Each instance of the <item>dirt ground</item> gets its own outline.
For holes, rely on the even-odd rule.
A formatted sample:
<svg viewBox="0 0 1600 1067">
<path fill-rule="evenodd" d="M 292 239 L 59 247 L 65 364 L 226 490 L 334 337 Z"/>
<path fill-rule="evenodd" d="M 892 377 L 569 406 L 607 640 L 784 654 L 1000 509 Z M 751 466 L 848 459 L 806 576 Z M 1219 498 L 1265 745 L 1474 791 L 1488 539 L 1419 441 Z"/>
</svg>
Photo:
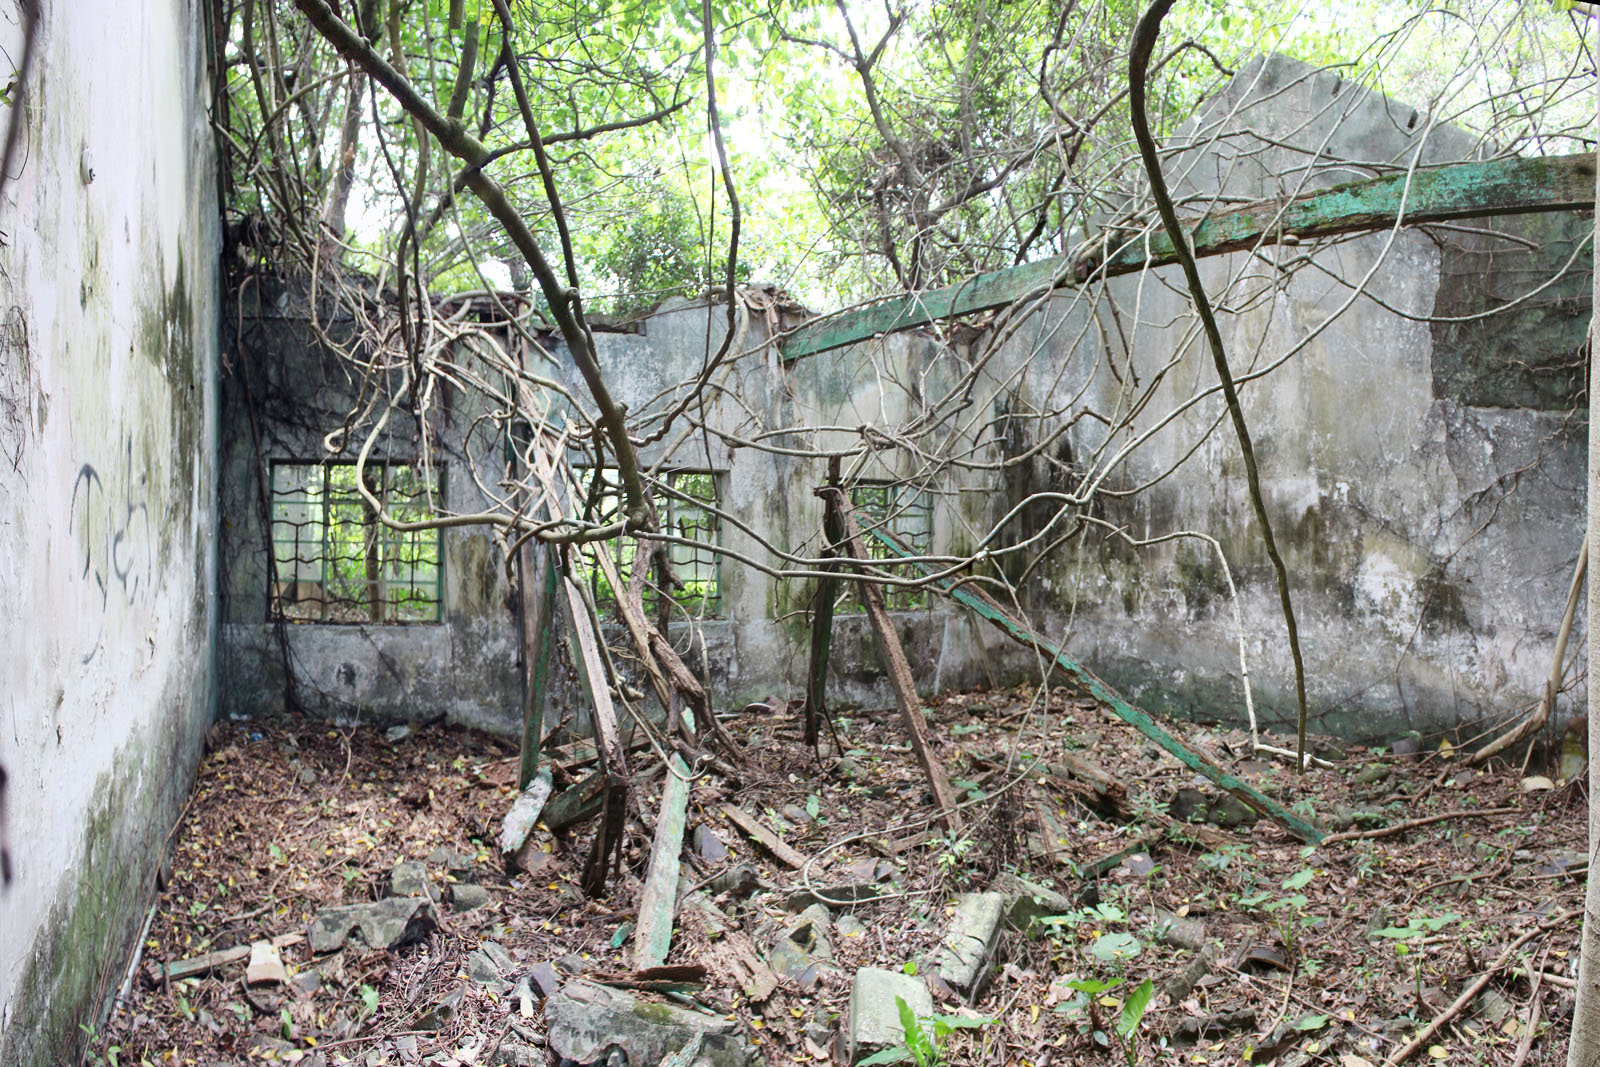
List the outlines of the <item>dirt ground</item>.
<svg viewBox="0 0 1600 1067">
<path fill-rule="evenodd" d="M 930 728 L 959 794 L 970 801 L 963 835 L 931 829 L 931 798 L 893 712 L 842 713 L 820 757 L 802 744 L 793 715 L 746 713 L 727 720 L 749 757 L 735 781 L 707 772 L 691 792 L 683 880 L 707 895 L 766 951 L 796 888 L 872 884 L 880 896 L 833 910 L 832 955 L 755 1004 L 738 989 L 725 941 L 683 907 L 668 962 L 704 965 L 705 979 L 636 995 L 690 1001 L 736 1020 L 769 1063 L 810 1063 L 841 1055 L 838 1034 L 855 968 L 870 965 L 925 977 L 941 1012 L 970 1018 L 944 1042 L 946 1064 L 1180 1063 L 1375 1066 L 1399 1051 L 1485 974 L 1488 981 L 1408 1056 L 1412 1062 L 1531 1064 L 1565 1062 L 1584 877 L 1586 796 L 1574 785 L 1525 792 L 1518 770 L 1469 770 L 1449 751 L 1331 750 L 1335 765 L 1297 776 L 1288 765 L 1252 759 L 1247 734 L 1183 725 L 1178 734 L 1294 810 L 1353 837 L 1309 848 L 1266 819 L 1249 825 L 1181 765 L 1092 703 L 1059 689 L 957 694 L 930 707 Z M 494 940 L 517 962 L 621 983 L 662 785 L 659 770 L 636 788 L 622 873 L 592 900 L 577 885 L 594 826 L 557 839 L 540 827 L 529 868 L 508 873 L 495 844 L 516 790 L 515 746 L 452 726 L 426 726 L 392 741 L 383 729 L 290 718 L 219 725 L 179 828 L 136 974 L 90 1054 L 94 1063 L 464 1064 L 505 1062 L 508 1047 L 540 1048 L 546 1023 L 537 1002 L 470 979 L 469 952 Z M 988 987 L 968 1009 L 937 979 L 941 935 L 955 897 L 1020 875 L 1062 895 L 1025 929 L 1006 929 Z M 395 864 L 420 859 L 443 894 L 441 928 L 420 943 L 388 952 L 358 945 L 315 959 L 301 936 L 320 908 L 383 897 Z M 276 936 L 291 981 L 251 986 L 241 958 L 194 977 L 161 977 L 160 966 Z M 753 844 L 720 810 L 739 804 L 809 860 L 797 871 Z M 1097 764 L 1118 784 L 1100 796 L 1065 772 L 1026 774 L 1024 758 Z M 557 787 L 586 774 L 577 742 L 555 752 Z M 745 897 L 714 879 L 740 863 L 755 867 L 760 883 Z M 703 824 L 729 851 L 726 859 L 704 860 L 694 834 Z M 453 882 L 483 886 L 487 904 L 451 906 Z M 1153 998 L 1135 1026 L 1126 1023 L 1148 978 Z M 633 756 L 636 775 L 661 765 L 647 747 Z M 1395 826 L 1437 814 L 1446 818 L 1398 833 Z"/>
</svg>

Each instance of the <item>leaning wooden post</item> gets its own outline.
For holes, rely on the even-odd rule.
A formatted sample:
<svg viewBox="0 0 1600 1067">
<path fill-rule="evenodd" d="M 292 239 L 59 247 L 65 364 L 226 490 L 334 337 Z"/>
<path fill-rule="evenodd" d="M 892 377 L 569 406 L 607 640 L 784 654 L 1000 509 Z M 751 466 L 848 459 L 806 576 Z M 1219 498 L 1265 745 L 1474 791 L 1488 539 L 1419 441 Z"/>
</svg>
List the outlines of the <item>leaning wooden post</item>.
<svg viewBox="0 0 1600 1067">
<path fill-rule="evenodd" d="M 582 882 L 583 891 L 590 896 L 598 895 L 604 888 L 608 867 L 613 857 L 620 859 L 629 783 L 627 763 L 619 738 L 615 713 L 599 648 L 599 637 L 579 586 L 568 576 L 562 575 L 563 594 L 561 598 L 574 667 L 590 699 L 595 743 L 604 782 L 602 797 L 602 819 Z"/>
<path fill-rule="evenodd" d="M 837 594 L 837 580 L 831 576 L 832 564 L 823 568 L 830 573 L 819 580 L 814 594 L 812 631 L 809 652 L 804 729 L 804 743 L 814 748 L 819 743 L 820 723 L 827 714 L 825 691 L 827 671 L 830 657 L 834 602 Z M 845 538 L 838 519 L 838 512 L 824 501 L 824 558 L 837 556 L 837 547 Z M 838 487 L 840 479 L 840 459 L 836 455 L 829 460 L 828 485 Z"/>
<path fill-rule="evenodd" d="M 889 677 L 913 748 L 926 774 L 945 827 L 952 832 L 960 831 L 962 823 L 944 765 L 933 750 L 912 674 L 901 643 L 884 606 L 881 590 L 864 574 L 857 578 L 859 589 L 889 669 Z M 869 559 L 842 489 L 830 485 L 815 491 L 827 502 L 844 534 L 845 555 L 853 558 L 858 569 Z"/>
<path fill-rule="evenodd" d="M 547 546 L 535 544 L 531 540 L 518 551 L 524 669 L 524 699 L 518 789 L 526 789 L 537 773 L 540 758 L 547 698 L 547 689 L 557 602 L 557 568 L 552 565 L 552 550 Z"/>
</svg>

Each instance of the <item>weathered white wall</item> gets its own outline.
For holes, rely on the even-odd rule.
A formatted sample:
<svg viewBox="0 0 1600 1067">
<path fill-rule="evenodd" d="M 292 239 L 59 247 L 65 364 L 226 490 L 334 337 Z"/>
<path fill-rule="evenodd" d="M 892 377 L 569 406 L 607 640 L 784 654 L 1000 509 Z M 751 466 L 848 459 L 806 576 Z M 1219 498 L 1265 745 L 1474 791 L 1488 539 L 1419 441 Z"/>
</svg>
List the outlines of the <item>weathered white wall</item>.
<svg viewBox="0 0 1600 1067">
<path fill-rule="evenodd" d="M 1511 313 L 1457 325 L 1424 320 L 1484 310 L 1545 280 L 1590 223 L 1569 213 L 1518 219 L 1475 219 L 1463 225 L 1511 232 L 1510 240 L 1447 230 L 1377 233 L 1327 247 L 1289 281 L 1272 264 L 1307 254 L 1294 245 L 1204 260 L 1200 270 L 1211 297 L 1227 306 L 1219 322 L 1234 374 L 1243 377 L 1303 345 L 1283 366 L 1241 388 L 1271 519 L 1289 571 L 1307 669 L 1313 732 L 1376 738 L 1504 720 L 1541 694 L 1583 526 L 1586 405 L 1579 392 L 1591 255 L 1578 256 L 1572 277 Z M 1112 349 L 1123 376 L 1162 382 L 1154 400 L 1107 452 L 1149 435 L 1107 479 L 1111 489 L 1153 483 L 1139 496 L 1109 503 L 1105 517 L 1140 539 L 1193 529 L 1217 537 L 1239 584 L 1248 659 L 1261 719 L 1280 729 L 1293 722 L 1293 672 L 1277 591 L 1250 505 L 1238 444 L 1215 393 L 1163 425 L 1169 413 L 1217 380 L 1177 267 L 1111 284 L 1123 318 L 1090 337 L 1126 335 L 1128 354 Z M 1096 534 L 1071 547 L 1050 571 L 1052 590 L 1030 590 L 1030 601 L 1088 662 L 1152 710 L 1237 721 L 1244 717 L 1237 635 L 1225 579 L 1211 547 L 1195 539 L 1130 550 Z M 1473 159 L 1480 150 L 1458 128 L 1430 127 L 1427 115 L 1296 62 L 1276 57 L 1249 64 L 1201 116 L 1201 126 L 1232 131 L 1218 146 L 1171 159 L 1176 196 L 1276 197 L 1370 176 L 1374 167 Z M 1010 367 L 1037 346 L 1049 355 L 1021 378 L 1030 405 L 1044 408 L 1055 372 L 1086 386 L 1085 401 L 1107 411 L 1120 386 L 1099 343 L 1069 346 L 1087 312 L 1065 294 L 1019 337 Z M 1080 460 L 1107 442 L 1099 424 L 1084 419 L 1069 436 Z M 1336 279 L 1367 282 L 1365 296 Z M 1533 256 L 1518 240 L 1545 246 Z"/>
<path fill-rule="evenodd" d="M 0 895 L 0 1064 L 75 1063 L 82 1032 L 121 981 L 151 896 L 158 859 L 191 781 L 210 713 L 211 691 L 218 234 L 213 142 L 208 126 L 207 5 L 197 0 L 44 2 L 36 66 L 28 84 L 21 155 L 0 199 L 0 301 L 5 324 L 0 340 L 0 738 L 14 880 Z M 16 5 L 4 4 L 5 55 L 21 57 Z"/>
</svg>

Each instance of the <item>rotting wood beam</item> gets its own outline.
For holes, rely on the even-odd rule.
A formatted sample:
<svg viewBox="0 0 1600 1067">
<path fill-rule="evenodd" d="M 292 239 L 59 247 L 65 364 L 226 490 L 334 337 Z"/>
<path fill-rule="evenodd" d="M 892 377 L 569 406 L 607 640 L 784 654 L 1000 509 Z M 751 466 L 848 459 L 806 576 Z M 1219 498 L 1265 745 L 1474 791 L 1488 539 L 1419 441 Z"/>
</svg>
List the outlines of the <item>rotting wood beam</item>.
<svg viewBox="0 0 1600 1067">
<path fill-rule="evenodd" d="M 1418 225 L 1462 219 L 1594 208 L 1596 182 L 1595 153 L 1463 163 L 1342 184 L 1287 200 L 1271 199 L 1208 215 L 1185 225 L 1197 259 L 1251 248 L 1389 228 L 1397 224 Z M 811 320 L 779 342 L 785 362 L 956 316 L 994 309 L 1057 288 L 1080 285 L 1091 279 L 1118 276 L 1177 262 L 1174 246 L 1158 224 L 1146 231 L 1111 229 L 1069 254 L 975 276 L 962 282 L 923 293 L 898 295 L 871 305 Z"/>
<path fill-rule="evenodd" d="M 537 773 L 541 754 L 551 652 L 555 642 L 553 622 L 557 611 L 558 572 L 552 561 L 553 548 L 534 544 L 531 539 L 518 550 L 517 564 L 519 576 L 525 687 L 518 785 L 519 790 L 526 789 Z"/>
<path fill-rule="evenodd" d="M 928 781 L 945 828 L 954 834 L 962 829 L 962 822 L 945 766 L 933 749 L 920 699 L 916 691 L 914 678 L 897 633 L 885 609 L 881 589 L 864 574 L 857 577 L 859 590 L 888 668 L 888 674 L 910 742 Z M 845 553 L 858 568 L 870 562 L 851 509 L 843 490 L 836 486 L 826 486 L 816 491 L 825 501 L 843 535 Z"/>
<path fill-rule="evenodd" d="M 633 966 L 637 970 L 660 966 L 665 962 L 671 944 L 690 787 L 688 767 L 680 756 L 674 754 L 668 762 L 666 779 L 643 891 L 640 900 L 632 947 Z"/>
<path fill-rule="evenodd" d="M 960 587 L 954 579 L 939 579 L 932 585 L 1003 630 L 1006 634 L 1025 646 L 1036 649 L 1069 675 L 1090 695 L 1139 732 L 1187 766 L 1309 844 L 1319 844 L 1325 836 L 1321 829 L 1188 747 L 1171 735 L 1146 712 L 1132 705 L 1080 663 L 1067 655 L 1062 649 L 1030 631 L 992 600 Z M 869 532 L 894 553 L 907 557 L 915 555 L 879 530 Z M 929 569 L 919 563 L 912 563 L 927 574 Z"/>
</svg>

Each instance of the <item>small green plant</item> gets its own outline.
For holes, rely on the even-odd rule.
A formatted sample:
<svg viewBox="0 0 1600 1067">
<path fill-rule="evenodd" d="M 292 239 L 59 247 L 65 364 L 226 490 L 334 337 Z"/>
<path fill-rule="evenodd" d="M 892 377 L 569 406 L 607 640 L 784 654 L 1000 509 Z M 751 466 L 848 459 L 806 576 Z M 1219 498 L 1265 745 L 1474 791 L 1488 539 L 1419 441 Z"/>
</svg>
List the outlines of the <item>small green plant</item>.
<svg viewBox="0 0 1600 1067">
<path fill-rule="evenodd" d="M 1102 1023 L 1099 1013 L 1103 997 L 1112 990 L 1124 984 L 1122 979 L 1101 980 L 1080 978 L 1065 982 L 1066 987 L 1077 992 L 1078 996 L 1066 1006 L 1064 1010 L 1087 1013 L 1092 1038 L 1101 1044 L 1110 1043 L 1107 1034 L 1113 1036 L 1129 1067 L 1133 1067 L 1137 1062 L 1137 1047 L 1133 1038 L 1153 997 L 1154 988 L 1152 980 L 1147 978 L 1117 1005 L 1120 1009 L 1116 1021 L 1109 1029 Z"/>
<path fill-rule="evenodd" d="M 109 1045 L 102 1054 L 95 1047 L 98 1043 L 98 1035 L 95 1027 L 87 1024 L 79 1024 L 86 1037 L 86 1050 L 84 1056 L 84 1063 L 100 1067 L 103 1063 L 107 1067 L 120 1067 L 120 1045 Z"/>
<path fill-rule="evenodd" d="M 948 1036 L 956 1030 L 981 1028 L 994 1022 L 994 1018 L 955 1016 L 937 1014 L 920 1018 L 902 997 L 896 996 L 895 1001 L 904 1033 L 904 1044 L 887 1048 L 859 1062 L 858 1067 L 911 1061 L 919 1067 L 941 1067 L 944 1063 L 944 1047 Z"/>
<path fill-rule="evenodd" d="M 951 831 L 946 833 L 942 843 L 942 850 L 938 857 L 939 864 L 946 871 L 951 871 L 960 864 L 973 846 L 974 842 L 972 838 Z"/>
<path fill-rule="evenodd" d="M 1259 892 L 1240 898 L 1239 902 L 1243 907 L 1257 908 L 1272 918 L 1276 924 L 1287 957 L 1291 960 L 1295 959 L 1299 946 L 1299 936 L 1302 929 L 1317 921 L 1304 913 L 1310 901 L 1303 893 L 1298 892 L 1312 881 L 1317 871 L 1306 867 L 1281 883 L 1286 895 L 1275 896 L 1269 892 Z"/>
</svg>

